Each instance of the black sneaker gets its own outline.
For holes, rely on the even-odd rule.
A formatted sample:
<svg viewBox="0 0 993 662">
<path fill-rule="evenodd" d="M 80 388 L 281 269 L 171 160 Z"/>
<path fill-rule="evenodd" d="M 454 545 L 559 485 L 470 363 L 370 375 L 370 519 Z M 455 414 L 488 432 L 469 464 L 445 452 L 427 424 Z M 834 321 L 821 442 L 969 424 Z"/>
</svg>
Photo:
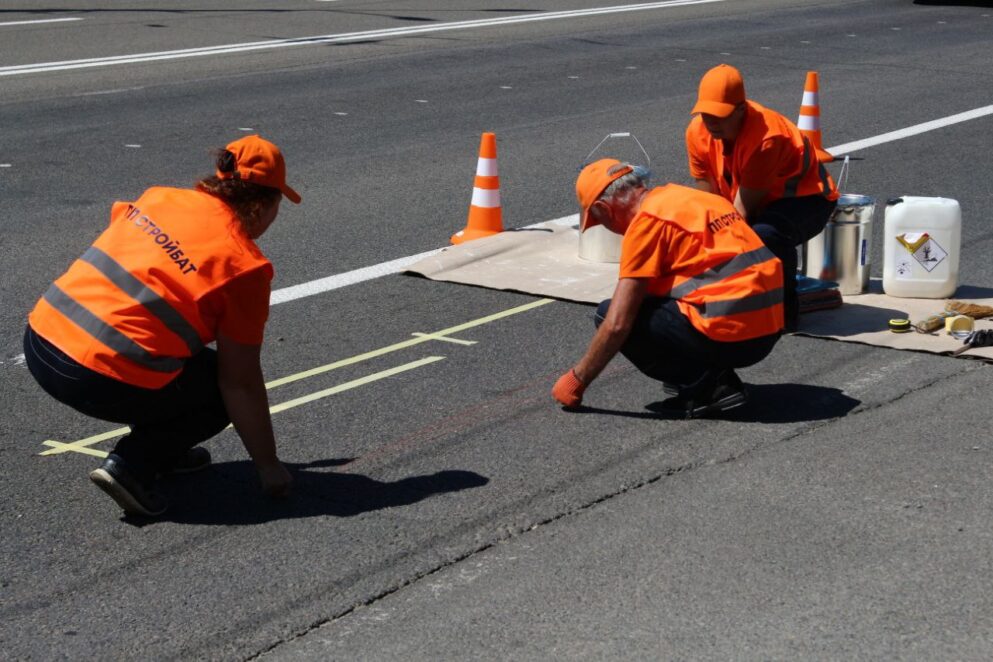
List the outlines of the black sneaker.
<svg viewBox="0 0 993 662">
<path fill-rule="evenodd" d="M 168 469 L 163 472 L 164 475 L 193 473 L 207 468 L 211 463 L 211 455 L 207 448 L 196 446 L 189 449 Z"/>
<path fill-rule="evenodd" d="M 152 517 L 162 514 L 167 509 L 167 502 L 164 496 L 145 484 L 136 476 L 128 470 L 120 457 L 111 453 L 99 468 L 90 472 L 89 477 L 94 484 L 106 493 L 128 514 Z"/>
<path fill-rule="evenodd" d="M 693 386 L 681 390 L 679 398 L 685 410 L 686 418 L 698 418 L 713 413 L 722 412 L 743 405 L 747 400 L 747 394 L 744 385 L 734 371 L 730 369 L 724 369 L 707 375 Z"/>
</svg>

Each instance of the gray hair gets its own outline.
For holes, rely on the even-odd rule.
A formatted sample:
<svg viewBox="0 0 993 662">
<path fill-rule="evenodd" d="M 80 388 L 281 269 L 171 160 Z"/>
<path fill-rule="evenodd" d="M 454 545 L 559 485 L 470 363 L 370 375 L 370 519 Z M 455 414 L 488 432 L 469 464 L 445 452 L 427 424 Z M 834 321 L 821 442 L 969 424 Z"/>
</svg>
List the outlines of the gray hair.
<svg viewBox="0 0 993 662">
<path fill-rule="evenodd" d="M 642 168 L 626 163 L 622 163 L 613 167 L 617 169 L 628 167 L 632 168 L 632 170 L 618 178 L 609 184 L 598 198 L 598 200 L 609 200 L 626 196 L 632 190 L 638 188 L 647 188 L 648 181 L 648 176 L 647 171 Z"/>
</svg>

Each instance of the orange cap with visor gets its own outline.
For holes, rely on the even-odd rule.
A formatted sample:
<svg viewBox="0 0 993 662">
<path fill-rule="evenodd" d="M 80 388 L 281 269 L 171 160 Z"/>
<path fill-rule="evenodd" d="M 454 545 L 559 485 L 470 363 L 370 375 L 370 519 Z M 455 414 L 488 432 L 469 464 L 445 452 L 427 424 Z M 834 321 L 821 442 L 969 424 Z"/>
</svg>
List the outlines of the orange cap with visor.
<svg viewBox="0 0 993 662">
<path fill-rule="evenodd" d="M 586 165 L 581 171 L 576 182 L 576 193 L 581 209 L 580 230 L 584 231 L 588 227 L 599 224 L 589 213 L 590 208 L 599 198 L 607 187 L 615 180 L 635 170 L 632 166 L 611 158 L 605 158 Z"/>
<path fill-rule="evenodd" d="M 221 179 L 235 178 L 263 186 L 280 190 L 284 196 L 294 203 L 301 203 L 301 196 L 286 183 L 286 168 L 284 159 L 278 147 L 257 135 L 251 135 L 227 144 L 226 149 L 235 156 L 235 171 L 224 173 L 217 171 L 216 175 Z"/>
<path fill-rule="evenodd" d="M 701 113 L 723 118 L 731 114 L 737 106 L 746 100 L 743 80 L 739 70 L 730 65 L 720 64 L 707 72 L 700 81 L 697 104 L 692 109 L 691 114 L 697 114 Z"/>
</svg>

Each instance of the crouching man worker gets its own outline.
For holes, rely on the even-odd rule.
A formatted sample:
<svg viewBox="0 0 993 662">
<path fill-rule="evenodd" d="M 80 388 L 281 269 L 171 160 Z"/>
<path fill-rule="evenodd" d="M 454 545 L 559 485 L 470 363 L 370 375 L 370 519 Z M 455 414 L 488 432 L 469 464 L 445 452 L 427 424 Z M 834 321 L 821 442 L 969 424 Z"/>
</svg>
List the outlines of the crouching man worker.
<svg viewBox="0 0 993 662">
<path fill-rule="evenodd" d="M 729 202 L 715 195 L 671 183 L 648 191 L 642 175 L 629 165 L 613 159 L 602 159 L 583 168 L 575 186 L 581 209 L 581 229 L 598 223 L 623 236 L 618 281 L 613 298 L 600 303 L 596 313 L 597 331 L 584 357 L 554 384 L 553 397 L 567 407 L 579 407 L 585 390 L 619 350 L 643 373 L 664 383 L 664 391 L 677 394 L 676 406 L 690 418 L 721 411 L 743 404 L 747 394 L 734 369 L 753 365 L 768 355 L 778 340 L 782 326 L 782 266 Z"/>
<path fill-rule="evenodd" d="M 768 247 L 783 263 L 785 280 L 784 287 L 785 324 L 788 331 L 796 328 L 799 312 L 795 276 L 797 269 L 796 247 L 820 233 L 834 210 L 839 194 L 833 180 L 819 161 L 814 147 L 793 123 L 778 113 L 746 99 L 742 76 L 736 68 L 723 64 L 708 71 L 701 80 L 697 102 L 691 111 L 695 116 L 687 127 L 686 140 L 690 173 L 699 189 L 717 194 L 732 202 Z"/>
<path fill-rule="evenodd" d="M 135 202 L 113 204 L 109 226 L 47 291 L 30 314 L 24 340 L 27 367 L 46 393 L 89 416 L 130 426 L 130 430 L 89 478 L 129 514 L 159 516 L 168 505 L 154 483 L 161 474 L 201 469 L 210 464 L 210 453 L 198 445 L 233 423 L 257 469 L 263 489 L 272 496 L 286 496 L 293 479 L 277 457 L 260 360 L 260 348 L 268 312 L 272 266 L 254 242 L 275 221 L 283 196 L 298 204 L 301 197 L 286 184 L 284 159 L 276 146 L 254 135 L 235 141 L 217 153 L 216 174 L 200 180 L 194 190 L 151 187 Z M 216 351 L 205 346 L 216 340 Z"/>
</svg>

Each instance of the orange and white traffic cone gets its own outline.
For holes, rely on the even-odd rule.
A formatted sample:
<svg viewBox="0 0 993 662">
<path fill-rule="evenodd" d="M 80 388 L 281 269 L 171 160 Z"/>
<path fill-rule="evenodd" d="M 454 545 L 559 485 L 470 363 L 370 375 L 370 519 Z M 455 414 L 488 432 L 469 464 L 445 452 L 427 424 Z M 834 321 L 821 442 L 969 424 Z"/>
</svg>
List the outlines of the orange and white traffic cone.
<svg viewBox="0 0 993 662">
<path fill-rule="evenodd" d="M 814 71 L 809 71 L 806 77 L 805 86 L 797 125 L 802 134 L 806 136 L 814 147 L 821 163 L 827 163 L 834 160 L 834 156 L 824 150 L 822 144 L 819 103 L 818 74 Z"/>
<path fill-rule="evenodd" d="M 451 236 L 451 242 L 455 244 L 496 234 L 503 231 L 499 181 L 497 162 L 496 138 L 494 133 L 487 132 L 482 134 L 473 191 L 466 228 Z"/>
</svg>

